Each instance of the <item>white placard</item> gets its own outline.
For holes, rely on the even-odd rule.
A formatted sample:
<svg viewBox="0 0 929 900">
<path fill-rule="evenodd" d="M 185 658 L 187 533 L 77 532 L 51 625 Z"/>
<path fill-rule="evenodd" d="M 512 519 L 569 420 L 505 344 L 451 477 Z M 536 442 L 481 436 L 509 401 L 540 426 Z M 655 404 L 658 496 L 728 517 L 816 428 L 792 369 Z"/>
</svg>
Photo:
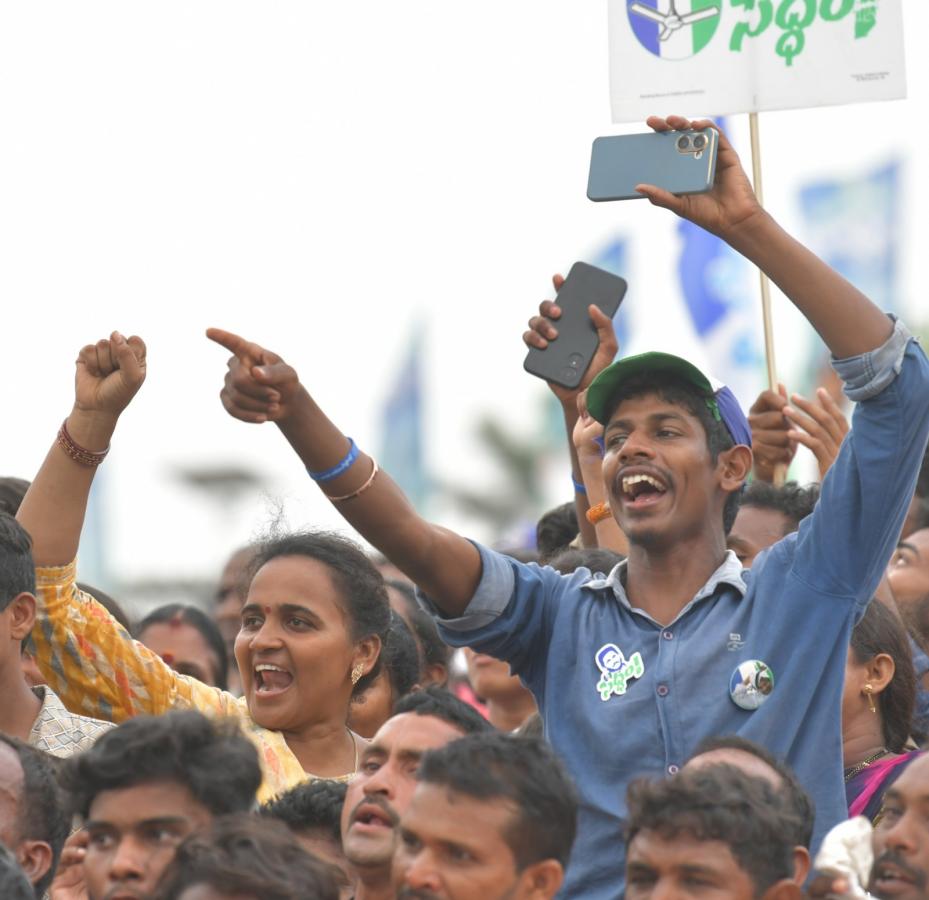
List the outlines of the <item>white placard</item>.
<svg viewBox="0 0 929 900">
<path fill-rule="evenodd" d="M 650 114 L 714 115 L 885 100 L 906 96 L 901 0 L 609 0 L 610 68 L 612 117 L 614 122 L 638 121 Z"/>
</svg>

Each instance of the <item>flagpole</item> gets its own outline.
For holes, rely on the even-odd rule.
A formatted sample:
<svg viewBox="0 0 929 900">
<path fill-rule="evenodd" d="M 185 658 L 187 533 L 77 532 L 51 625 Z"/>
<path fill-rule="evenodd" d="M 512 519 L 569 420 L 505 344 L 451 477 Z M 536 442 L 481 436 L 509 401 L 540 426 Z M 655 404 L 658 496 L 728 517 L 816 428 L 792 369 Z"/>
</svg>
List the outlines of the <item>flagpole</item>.
<svg viewBox="0 0 929 900">
<path fill-rule="evenodd" d="M 777 393 L 778 387 L 771 306 L 769 280 L 765 272 L 759 269 L 767 376 L 769 389 Z M 754 192 L 760 205 L 764 207 L 760 141 L 757 112 L 750 112 L 749 119 Z M 781 485 L 786 481 L 787 469 L 786 464 L 779 464 L 775 467 L 774 480 L 775 485 Z"/>
</svg>

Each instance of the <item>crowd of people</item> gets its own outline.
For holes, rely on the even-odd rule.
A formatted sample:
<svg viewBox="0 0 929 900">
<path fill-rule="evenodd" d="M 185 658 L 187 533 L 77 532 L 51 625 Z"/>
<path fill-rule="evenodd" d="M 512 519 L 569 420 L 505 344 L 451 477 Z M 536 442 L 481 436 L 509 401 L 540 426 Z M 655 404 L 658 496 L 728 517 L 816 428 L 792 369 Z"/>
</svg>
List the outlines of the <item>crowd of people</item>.
<svg viewBox="0 0 929 900">
<path fill-rule="evenodd" d="M 680 357 L 659 353 L 620 357 L 611 320 L 591 304 L 599 348 L 577 389 L 549 385 L 563 408 L 574 498 L 539 519 L 537 548 L 504 554 L 423 519 L 387 474 L 319 408 L 297 371 L 270 349 L 216 328 L 206 335 L 230 353 L 221 399 L 228 414 L 246 423 L 275 423 L 317 487 L 378 556 L 340 535 L 311 529 L 276 534 L 234 552 L 219 578 L 212 610 L 172 603 L 133 623 L 114 598 L 78 580 L 78 547 L 91 484 L 121 417 L 148 376 L 145 343 L 117 332 L 83 348 L 77 358 L 74 403 L 33 480 L 0 479 L 0 897 L 63 900 L 314 900 L 620 898 L 698 897 L 786 900 L 800 896 L 920 900 L 929 891 L 929 583 L 929 363 L 912 334 L 782 230 L 758 203 L 736 153 L 721 134 L 715 183 L 707 194 L 678 197 L 644 184 L 646 198 L 717 235 L 765 272 L 818 330 L 847 397 L 764 391 L 746 416 L 732 392 Z M 558 293 L 530 319 L 524 343 L 542 350 L 558 338 Z M 800 444 L 814 452 L 822 478 L 815 484 L 778 483 Z M 648 120 L 656 131 L 711 126 L 674 117 Z"/>
</svg>

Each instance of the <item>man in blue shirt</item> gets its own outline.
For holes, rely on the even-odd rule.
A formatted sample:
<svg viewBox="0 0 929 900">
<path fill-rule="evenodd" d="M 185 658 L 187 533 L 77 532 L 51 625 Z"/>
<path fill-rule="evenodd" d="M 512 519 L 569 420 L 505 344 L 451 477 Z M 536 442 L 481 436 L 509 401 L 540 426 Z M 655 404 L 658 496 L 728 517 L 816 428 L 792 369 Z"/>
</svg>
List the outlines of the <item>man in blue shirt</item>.
<svg viewBox="0 0 929 900">
<path fill-rule="evenodd" d="M 763 745 L 790 764 L 817 804 L 815 848 L 825 831 L 845 816 L 842 774 L 840 703 L 849 632 L 874 592 L 897 540 L 929 431 L 929 363 L 904 328 L 782 230 L 758 204 L 738 157 L 724 136 L 720 136 L 715 185 L 707 194 L 678 197 L 643 184 L 642 195 L 718 235 L 766 272 L 810 321 L 829 347 L 850 398 L 858 402 L 852 430 L 824 484 L 819 508 L 798 531 L 758 556 L 749 573 L 726 548 L 726 532 L 752 461 L 744 415 L 700 373 L 659 357 L 607 366 L 602 347 L 582 387 L 603 369 L 588 398 L 592 413 L 606 424 L 603 475 L 613 515 L 629 539 L 628 560 L 603 579 L 583 570 L 568 576 L 502 556 L 422 519 L 387 475 L 328 419 L 280 356 L 232 334 L 212 329 L 209 336 L 233 352 L 222 398 L 229 414 L 249 422 L 275 421 L 323 491 L 352 525 L 417 584 L 435 612 L 446 640 L 506 659 L 536 695 L 549 739 L 565 761 L 582 795 L 579 830 L 563 893 L 567 897 L 619 898 L 623 887 L 623 836 L 626 786 L 634 776 L 676 772 L 704 737 L 735 733 Z M 682 130 L 712 123 L 651 118 L 655 130 Z M 593 306 L 590 316 L 605 338 L 611 323 Z"/>
</svg>

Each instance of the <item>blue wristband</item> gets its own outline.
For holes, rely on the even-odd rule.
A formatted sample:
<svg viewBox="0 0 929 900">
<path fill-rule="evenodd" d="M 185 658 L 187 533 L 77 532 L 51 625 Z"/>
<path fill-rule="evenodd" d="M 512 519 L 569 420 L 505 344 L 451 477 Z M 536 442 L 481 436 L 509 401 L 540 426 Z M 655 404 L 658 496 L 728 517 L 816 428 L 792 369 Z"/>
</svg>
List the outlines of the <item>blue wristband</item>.
<svg viewBox="0 0 929 900">
<path fill-rule="evenodd" d="M 318 483 L 323 483 L 334 479 L 348 470 L 358 458 L 359 451 L 353 439 L 349 438 L 350 446 L 347 455 L 336 465 L 329 469 L 321 471 L 313 471 L 307 468 L 307 472 L 312 480 Z"/>
<path fill-rule="evenodd" d="M 585 485 L 574 479 L 572 474 L 572 481 L 574 488 L 575 492 L 584 495 L 588 494 Z"/>
</svg>

